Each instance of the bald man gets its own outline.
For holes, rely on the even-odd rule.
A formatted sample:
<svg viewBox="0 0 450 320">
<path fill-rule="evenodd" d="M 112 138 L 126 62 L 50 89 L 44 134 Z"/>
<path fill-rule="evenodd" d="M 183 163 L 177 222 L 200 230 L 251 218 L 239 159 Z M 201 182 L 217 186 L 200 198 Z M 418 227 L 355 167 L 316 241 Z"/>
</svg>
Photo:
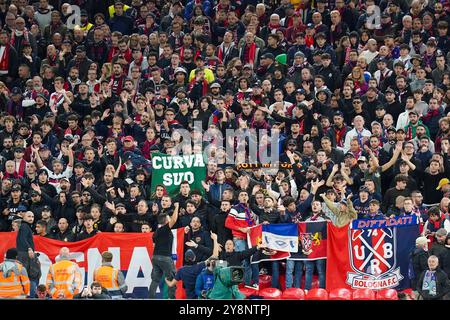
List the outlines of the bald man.
<svg viewBox="0 0 450 320">
<path fill-rule="evenodd" d="M 50 268 L 48 273 L 46 282 L 49 292 L 54 299 L 70 299 L 82 289 L 82 275 L 77 263 L 70 261 L 70 250 L 66 247 L 60 248 L 59 261 L 53 264 Z"/>
</svg>

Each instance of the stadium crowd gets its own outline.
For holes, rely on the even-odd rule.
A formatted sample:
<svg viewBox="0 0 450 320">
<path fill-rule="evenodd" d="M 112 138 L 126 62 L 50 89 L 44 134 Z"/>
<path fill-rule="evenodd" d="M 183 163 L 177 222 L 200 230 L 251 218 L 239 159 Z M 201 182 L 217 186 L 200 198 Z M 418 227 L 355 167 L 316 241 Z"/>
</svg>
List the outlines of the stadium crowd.
<svg viewBox="0 0 450 320">
<path fill-rule="evenodd" d="M 109 1 L 0 0 L 0 179 L 0 232 L 18 231 L 17 249 L 8 251 L 0 272 L 0 277 L 27 272 L 31 281 L 31 296 L 47 297 L 48 287 L 37 284 L 40 274 L 30 234 L 68 242 L 84 240 L 102 232 L 154 232 L 155 248 L 150 297 L 163 277 L 170 289 L 181 278 L 190 297 L 204 297 L 211 286 L 211 260 L 207 259 L 213 253 L 230 264 L 245 266 L 245 284 L 257 289 L 259 273 L 272 274 L 272 287 L 280 287 L 278 263 L 250 264 L 249 257 L 262 248 L 248 248 L 246 235 L 255 224 L 327 220 L 340 227 L 357 218 L 382 219 L 405 215 L 417 215 L 423 227 L 422 235 L 434 241 L 429 252 L 426 239 L 419 238 L 414 255 L 418 286 L 424 298 L 442 298 L 442 290 L 450 290 L 447 277 L 450 273 L 449 216 L 450 190 L 450 43 L 449 38 L 450 2 L 425 0 L 287 0 L 260 2 L 253 0 L 153 0 Z M 151 192 L 152 152 L 189 154 L 205 150 L 212 140 L 202 140 L 202 150 L 189 145 L 181 147 L 179 128 L 191 131 L 193 140 L 200 139 L 194 130 L 225 134 L 226 130 L 269 132 L 255 142 L 260 153 L 268 149 L 279 154 L 279 161 L 293 166 L 268 175 L 263 169 L 237 170 L 235 165 L 249 161 L 245 157 L 227 158 L 225 146 L 208 149 L 204 190 L 192 189 L 188 182 L 182 182 L 177 197 L 169 197 L 162 182 Z M 305 289 L 310 289 L 315 267 L 319 277 L 319 287 L 325 287 L 325 260 L 294 262 L 286 261 L 286 287 L 299 286 L 305 268 Z M 170 256 L 173 239 L 169 228 L 185 228 L 186 268 L 176 271 Z M 85 298 L 106 295 L 97 281 L 79 294 Z M 271 148 L 273 133 L 279 134 L 279 149 Z M 431 260 L 434 267 L 428 270 L 427 255 L 438 257 Z M 428 288 L 439 280 L 439 293 Z M 81 8 L 79 20 L 72 5 Z M 0 297 L 8 295 L 0 287 Z"/>
</svg>

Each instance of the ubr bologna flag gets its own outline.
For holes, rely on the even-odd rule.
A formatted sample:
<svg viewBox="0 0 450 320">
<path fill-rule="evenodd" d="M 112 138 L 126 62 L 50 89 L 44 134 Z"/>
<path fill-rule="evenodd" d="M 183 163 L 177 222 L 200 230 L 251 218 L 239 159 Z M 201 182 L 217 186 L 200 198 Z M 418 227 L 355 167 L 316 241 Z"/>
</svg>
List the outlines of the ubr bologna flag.
<svg viewBox="0 0 450 320">
<path fill-rule="evenodd" d="M 50 265 L 59 260 L 59 252 L 62 247 L 68 247 L 70 251 L 71 259 L 78 264 L 82 273 L 82 284 L 89 285 L 92 283 L 94 270 L 101 265 L 101 252 L 108 250 L 113 254 L 112 266 L 119 269 L 124 273 L 126 283 L 128 287 L 127 296 L 135 298 L 147 298 L 151 279 L 152 266 L 151 262 L 154 246 L 152 239 L 152 233 L 147 234 L 139 233 L 112 233 L 102 232 L 91 238 L 76 242 L 64 242 L 38 236 L 33 236 L 36 252 L 40 253 L 39 258 L 41 265 L 42 275 L 39 282 L 41 284 L 45 284 Z M 180 228 L 172 230 L 174 237 L 174 243 L 172 253 L 177 270 L 183 265 L 184 238 L 184 228 Z M 16 237 L 17 233 L 8 232 L 0 233 L 0 262 L 4 260 L 4 255 L 9 248 L 16 247 Z M 184 292 L 179 284 L 177 284 L 177 298 L 181 298 Z"/>
<path fill-rule="evenodd" d="M 151 189 L 154 193 L 157 184 L 163 184 L 170 196 L 175 196 L 178 194 L 180 185 L 183 181 L 187 181 L 190 185 L 192 190 L 197 190 L 204 194 L 204 189 L 201 183 L 201 181 L 206 179 L 206 172 L 204 159 L 201 153 L 190 155 L 177 155 L 173 156 L 160 153 L 156 153 L 152 155 L 152 178 Z"/>
<path fill-rule="evenodd" d="M 407 288 L 411 285 L 408 277 L 409 255 L 415 246 L 415 240 L 419 234 L 419 224 L 416 216 L 406 216 L 383 220 L 354 220 L 352 224 L 339 228 L 330 224 L 328 228 L 328 234 L 329 240 L 327 252 L 328 261 L 327 266 L 327 291 L 335 288 L 370 289 L 381 289 L 394 288 L 399 290 Z"/>
<path fill-rule="evenodd" d="M 296 224 L 277 224 L 259 225 L 251 228 L 248 234 L 248 243 L 249 247 L 254 246 L 258 244 L 265 243 L 265 234 L 269 234 L 268 248 L 275 250 L 270 252 L 265 251 L 259 252 L 252 257 L 252 263 L 256 263 L 260 261 L 269 261 L 286 259 L 287 258 L 291 260 L 311 260 L 326 259 L 327 247 L 327 221 L 320 221 L 318 222 L 303 222 Z M 297 246 L 297 249 L 293 249 L 291 252 L 281 251 L 274 245 L 270 238 L 270 234 L 275 234 L 279 236 L 277 226 L 290 226 L 289 228 L 290 235 L 295 232 L 297 235 L 297 239 L 295 242 Z M 265 227 L 268 228 L 265 232 Z"/>
</svg>

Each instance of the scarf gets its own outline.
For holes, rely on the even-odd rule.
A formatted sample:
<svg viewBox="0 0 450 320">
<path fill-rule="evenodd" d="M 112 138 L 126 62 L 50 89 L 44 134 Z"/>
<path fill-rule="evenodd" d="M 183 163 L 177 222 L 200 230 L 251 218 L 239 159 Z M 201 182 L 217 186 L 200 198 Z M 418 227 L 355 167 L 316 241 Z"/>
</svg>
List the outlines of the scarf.
<svg viewBox="0 0 450 320">
<path fill-rule="evenodd" d="M 255 223 L 251 215 L 250 209 L 246 206 L 242 204 L 239 204 L 239 205 L 243 210 L 245 213 L 245 221 L 246 221 L 248 226 L 250 227 L 254 225 Z"/>
<path fill-rule="evenodd" d="M 6 46 L 4 46 L 3 54 L 0 59 L 0 73 L 3 72 L 4 74 L 5 70 L 7 72 L 9 68 L 10 49 L 11 48 L 10 44 L 6 44 Z"/>
<path fill-rule="evenodd" d="M 435 296 L 437 293 L 436 275 L 436 271 L 427 270 L 423 281 L 422 290 L 424 291 L 428 291 L 430 296 Z"/>
<path fill-rule="evenodd" d="M 251 64 L 254 64 L 256 52 L 256 44 L 254 43 L 252 43 L 248 49 L 248 60 L 247 62 Z"/>
<path fill-rule="evenodd" d="M 321 212 L 314 214 L 309 218 L 309 221 L 317 221 L 321 216 Z"/>
<path fill-rule="evenodd" d="M 24 177 L 26 165 L 27 162 L 23 159 L 21 159 L 20 163 L 19 161 L 19 166 L 18 170 L 16 169 L 16 172 L 19 177 Z M 17 168 L 17 162 L 15 161 L 16 168 Z"/>
<path fill-rule="evenodd" d="M 269 23 L 268 28 L 272 34 L 276 33 L 277 30 L 282 27 L 280 24 L 275 25 L 271 23 Z"/>
<path fill-rule="evenodd" d="M 123 75 L 118 76 L 117 79 L 115 75 L 112 75 L 111 78 L 111 84 L 112 92 L 117 95 L 119 95 L 122 90 L 123 86 L 123 82 L 124 78 Z"/>
<path fill-rule="evenodd" d="M 111 62 L 113 57 L 114 56 L 119 52 L 119 48 L 117 47 L 111 47 L 111 49 L 109 51 L 107 59 L 107 62 Z"/>
<path fill-rule="evenodd" d="M 344 141 L 343 137 L 345 136 L 346 132 L 346 126 L 343 126 L 341 129 L 334 127 L 335 134 L 336 144 L 338 147 L 343 147 Z"/>
<path fill-rule="evenodd" d="M 49 55 L 46 56 L 47 59 L 49 63 L 49 66 L 53 67 L 57 65 L 57 58 L 59 53 L 58 49 L 54 57 L 52 57 Z"/>
<path fill-rule="evenodd" d="M 229 53 L 234 47 L 234 43 L 233 42 L 227 47 L 229 48 L 225 48 L 224 43 L 221 44 L 218 49 L 218 55 L 217 53 L 218 58 L 222 64 L 226 59 Z"/>
<path fill-rule="evenodd" d="M 29 34 L 27 29 L 25 28 L 23 32 L 16 30 L 15 31 L 11 33 L 11 37 L 10 44 L 13 46 L 15 46 L 16 36 L 19 37 L 23 35 L 24 36 L 24 40 L 26 40 L 26 42 L 30 43 L 29 38 Z"/>
</svg>

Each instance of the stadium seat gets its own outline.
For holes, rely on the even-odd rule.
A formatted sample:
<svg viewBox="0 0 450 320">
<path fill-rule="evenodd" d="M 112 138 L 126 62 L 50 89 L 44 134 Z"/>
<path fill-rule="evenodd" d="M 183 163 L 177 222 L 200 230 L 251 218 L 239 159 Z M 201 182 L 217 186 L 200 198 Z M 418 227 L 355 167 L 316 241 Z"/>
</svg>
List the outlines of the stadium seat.
<svg viewBox="0 0 450 320">
<path fill-rule="evenodd" d="M 309 290 L 306 297 L 306 300 L 328 300 L 328 293 L 325 289 L 319 288 L 316 288 Z"/>
<path fill-rule="evenodd" d="M 278 289 L 274 288 L 263 288 L 265 289 L 260 289 L 258 295 L 262 297 L 264 298 L 262 299 L 273 300 L 280 300 L 282 296 L 282 292 Z"/>
<path fill-rule="evenodd" d="M 358 289 L 353 292 L 353 300 L 375 300 L 375 291 L 370 289 Z"/>
<path fill-rule="evenodd" d="M 271 287 L 271 281 L 272 277 L 269 275 L 260 275 L 259 278 L 259 287 L 260 289 L 269 288 Z"/>
<path fill-rule="evenodd" d="M 241 286 L 243 287 L 239 287 L 239 291 L 243 294 L 244 294 L 247 299 L 250 296 L 254 295 L 258 295 L 258 290 L 253 289 L 245 287 L 246 286 Z"/>
<path fill-rule="evenodd" d="M 398 298 L 397 291 L 394 289 L 383 289 L 385 290 L 381 290 L 376 293 L 376 299 L 379 300 L 398 300 Z"/>
<path fill-rule="evenodd" d="M 352 300 L 352 291 L 346 288 L 338 288 L 331 290 L 329 293 L 329 300 Z"/>
<path fill-rule="evenodd" d="M 282 292 L 282 299 L 285 300 L 304 300 L 305 298 L 305 294 L 303 290 L 299 288 L 289 288 Z"/>
</svg>

